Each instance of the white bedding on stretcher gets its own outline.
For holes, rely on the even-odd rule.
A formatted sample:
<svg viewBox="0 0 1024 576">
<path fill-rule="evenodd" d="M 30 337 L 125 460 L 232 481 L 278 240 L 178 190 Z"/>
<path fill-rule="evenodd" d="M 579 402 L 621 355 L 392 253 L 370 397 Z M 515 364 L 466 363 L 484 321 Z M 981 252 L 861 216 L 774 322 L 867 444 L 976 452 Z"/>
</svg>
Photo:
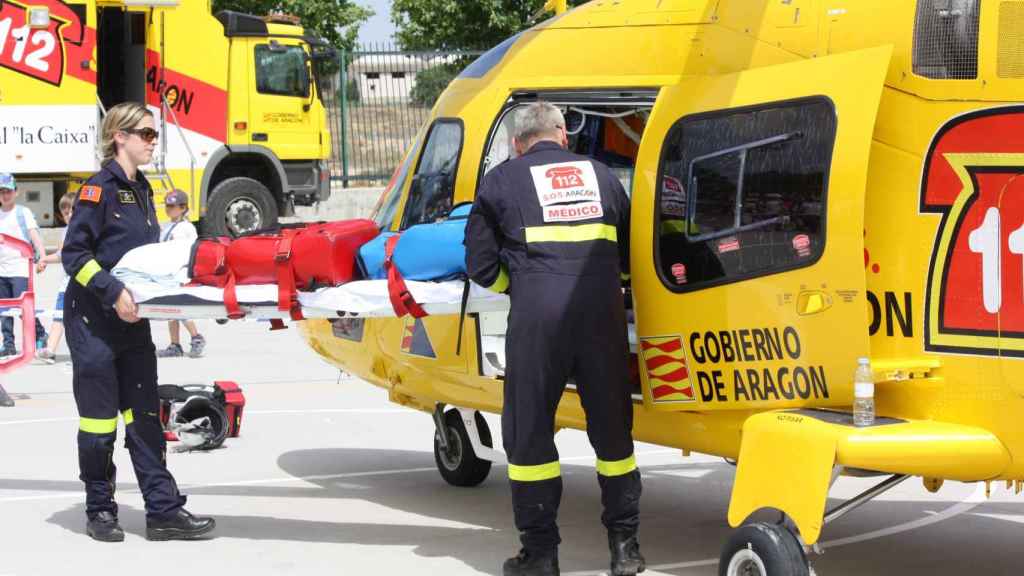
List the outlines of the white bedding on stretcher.
<svg viewBox="0 0 1024 576">
<path fill-rule="evenodd" d="M 113 270 L 113 275 L 123 281 L 138 304 L 140 316 L 155 319 L 218 319 L 227 317 L 223 296 L 223 289 L 209 286 L 181 286 L 189 281 L 187 274 L 191 243 L 170 242 L 143 246 L 128 252 Z M 305 318 L 371 317 L 395 317 L 386 280 L 364 280 L 297 294 Z M 431 315 L 459 314 L 464 285 L 461 280 L 441 282 L 405 281 L 414 299 Z M 277 310 L 278 286 L 274 284 L 236 286 L 236 294 L 240 307 L 249 319 L 290 318 L 289 312 Z M 509 298 L 471 283 L 467 312 L 471 313 L 501 311 L 509 309 Z"/>
</svg>

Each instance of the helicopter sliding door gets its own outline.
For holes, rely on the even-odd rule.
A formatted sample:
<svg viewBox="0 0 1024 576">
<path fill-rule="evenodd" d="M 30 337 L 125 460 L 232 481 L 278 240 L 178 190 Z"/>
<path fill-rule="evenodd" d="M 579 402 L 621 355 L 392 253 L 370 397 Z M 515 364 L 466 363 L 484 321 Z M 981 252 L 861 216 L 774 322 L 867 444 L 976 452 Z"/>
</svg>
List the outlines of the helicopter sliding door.
<svg viewBox="0 0 1024 576">
<path fill-rule="evenodd" d="M 638 348 L 645 406 L 658 410 L 705 410 L 817 405 L 850 405 L 852 398 L 852 378 L 858 357 L 868 355 L 868 325 L 863 264 L 864 199 L 870 142 L 891 50 L 885 47 L 710 77 L 688 77 L 679 85 L 661 90 L 641 145 L 632 202 L 632 278 L 637 317 Z"/>
</svg>

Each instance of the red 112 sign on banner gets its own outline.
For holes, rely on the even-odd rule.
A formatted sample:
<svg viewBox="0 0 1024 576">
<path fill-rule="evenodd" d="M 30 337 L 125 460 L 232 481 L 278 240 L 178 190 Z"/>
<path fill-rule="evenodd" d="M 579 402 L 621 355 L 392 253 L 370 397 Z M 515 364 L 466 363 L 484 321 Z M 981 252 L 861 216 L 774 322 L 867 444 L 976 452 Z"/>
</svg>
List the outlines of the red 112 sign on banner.
<svg viewBox="0 0 1024 576">
<path fill-rule="evenodd" d="M 66 59 L 65 41 L 81 46 L 84 36 L 84 23 L 81 15 L 63 2 L 55 0 L 36 0 L 23 4 L 9 0 L 5 1 L 0 0 L 0 67 L 7 68 L 56 86 L 60 85 L 63 78 Z M 29 5 L 49 8 L 50 18 L 46 28 L 30 28 L 27 23 Z"/>
</svg>

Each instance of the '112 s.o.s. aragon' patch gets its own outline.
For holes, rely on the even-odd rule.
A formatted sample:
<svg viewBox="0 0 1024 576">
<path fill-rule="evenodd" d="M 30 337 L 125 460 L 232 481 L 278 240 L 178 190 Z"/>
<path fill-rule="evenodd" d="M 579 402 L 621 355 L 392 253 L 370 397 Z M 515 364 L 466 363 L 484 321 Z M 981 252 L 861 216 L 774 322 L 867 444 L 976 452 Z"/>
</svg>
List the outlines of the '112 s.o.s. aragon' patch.
<svg viewBox="0 0 1024 576">
<path fill-rule="evenodd" d="M 578 161 L 530 167 L 539 203 L 542 209 L 544 222 L 568 222 L 597 219 L 603 217 L 603 210 L 598 180 L 592 164 L 588 161 Z"/>
</svg>

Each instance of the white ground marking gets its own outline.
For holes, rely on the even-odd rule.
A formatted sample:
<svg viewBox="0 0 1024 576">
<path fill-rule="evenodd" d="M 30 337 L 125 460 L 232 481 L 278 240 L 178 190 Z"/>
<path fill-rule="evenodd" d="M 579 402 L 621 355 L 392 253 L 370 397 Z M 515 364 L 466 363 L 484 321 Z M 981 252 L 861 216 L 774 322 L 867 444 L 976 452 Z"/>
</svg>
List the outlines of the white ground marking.
<svg viewBox="0 0 1024 576">
<path fill-rule="evenodd" d="M 975 513 L 974 516 L 978 516 L 1001 520 L 1014 523 L 1024 524 L 1024 515 L 995 514 L 983 513 Z"/>
<path fill-rule="evenodd" d="M 964 500 L 938 513 L 932 514 L 927 517 L 886 528 L 854 536 L 825 542 L 820 545 L 824 548 L 832 548 L 879 538 L 917 529 L 946 520 L 975 508 L 986 500 L 984 483 L 978 483 L 976 489 Z M 718 565 L 718 558 L 678 563 L 651 565 L 648 570 L 662 571 L 667 570 L 677 570 Z M 598 576 L 608 573 L 604 570 L 567 572 L 564 576 Z M 1014 516 L 1015 521 L 1024 522 L 1024 517 Z M 977 514 L 984 516 L 1005 516 L 999 515 Z"/>
</svg>

